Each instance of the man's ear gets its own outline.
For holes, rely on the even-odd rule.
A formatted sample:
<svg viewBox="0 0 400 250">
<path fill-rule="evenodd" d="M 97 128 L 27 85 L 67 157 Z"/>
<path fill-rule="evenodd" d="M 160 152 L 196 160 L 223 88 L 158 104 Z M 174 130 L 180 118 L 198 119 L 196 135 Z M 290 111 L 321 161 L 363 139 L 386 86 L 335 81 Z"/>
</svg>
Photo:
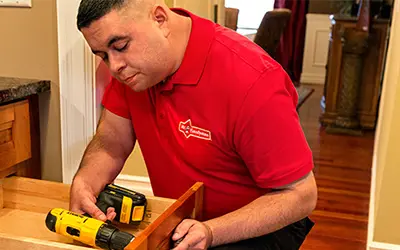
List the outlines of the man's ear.
<svg viewBox="0 0 400 250">
<path fill-rule="evenodd" d="M 163 31 L 165 37 L 168 37 L 170 33 L 169 27 L 168 26 L 168 22 L 169 20 L 167 12 L 164 8 L 164 7 L 160 5 L 156 5 L 153 9 L 153 12 L 152 12 L 154 20 L 158 23 L 159 28 Z"/>
</svg>

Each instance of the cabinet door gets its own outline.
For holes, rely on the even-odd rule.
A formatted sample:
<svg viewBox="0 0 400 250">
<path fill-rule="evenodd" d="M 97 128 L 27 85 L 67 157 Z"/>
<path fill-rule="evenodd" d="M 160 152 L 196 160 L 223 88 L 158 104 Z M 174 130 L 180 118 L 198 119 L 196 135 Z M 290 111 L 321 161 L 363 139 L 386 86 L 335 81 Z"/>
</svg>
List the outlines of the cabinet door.
<svg viewBox="0 0 400 250">
<path fill-rule="evenodd" d="M 31 156 L 30 122 L 29 111 L 29 102 L 25 100 L 15 103 L 0 107 L 0 171 L 4 171 L 17 164 L 30 158 Z"/>
</svg>

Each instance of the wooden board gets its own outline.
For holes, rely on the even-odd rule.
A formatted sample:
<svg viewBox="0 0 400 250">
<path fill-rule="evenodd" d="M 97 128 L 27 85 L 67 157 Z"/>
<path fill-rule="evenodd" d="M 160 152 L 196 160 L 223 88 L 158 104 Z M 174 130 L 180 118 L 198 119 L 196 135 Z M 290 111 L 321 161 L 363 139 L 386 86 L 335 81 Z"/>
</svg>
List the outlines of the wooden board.
<svg viewBox="0 0 400 250">
<path fill-rule="evenodd" d="M 192 187 L 175 202 L 160 216 L 151 224 L 130 244 L 124 249 L 129 250 L 161 249 L 170 249 L 170 241 L 173 232 L 177 225 L 185 218 L 193 218 L 197 219 L 202 216 L 200 215 L 201 209 L 195 207 L 195 206 L 203 203 L 203 183 L 197 183 Z"/>
<path fill-rule="evenodd" d="M 16 175 L 19 176 L 33 178 L 37 179 L 41 179 L 41 165 L 40 142 L 40 133 L 39 110 L 39 106 L 38 95 L 32 95 L 27 98 L 29 105 L 30 132 L 31 152 L 31 157 L 27 160 L 17 164 L 17 168 Z"/>
<path fill-rule="evenodd" d="M 73 243 L 73 240 L 67 237 L 52 232 L 46 227 L 45 223 L 45 219 L 47 214 L 43 213 L 32 212 L 21 210 L 15 209 L 5 208 L 0 211 L 0 233 L 18 236 L 38 239 L 43 240 L 70 244 Z"/>
<path fill-rule="evenodd" d="M 86 250 L 90 249 L 90 248 L 67 244 L 42 240 L 31 238 L 16 236 L 12 236 L 14 235 L 0 233 L 0 243 L 1 249 L 16 249 L 27 250 L 25 249 L 34 250 Z"/>
<path fill-rule="evenodd" d="M 31 249 L 50 249 L 54 242 L 54 249 L 90 249 L 81 243 L 72 240 L 64 236 L 59 235 L 48 230 L 45 224 L 45 219 L 50 209 L 58 207 L 68 209 L 69 205 L 69 191 L 70 185 L 41 180 L 19 177 L 12 177 L 4 179 L 0 183 L 0 222 L 0 245 L 6 249 L 27 249 L 28 244 L 33 244 L 35 248 L 28 247 Z M 134 234 L 136 238 L 126 249 L 136 250 L 151 249 L 168 249 L 171 235 L 176 226 L 186 217 L 200 218 L 203 195 L 203 183 L 197 183 L 177 200 L 157 197 L 146 196 L 148 203 L 144 220 L 138 226 L 115 224 L 121 230 Z M 73 248 L 76 246 L 82 246 L 78 248 Z"/>
<path fill-rule="evenodd" d="M 8 104 L 10 105 L 2 106 L 0 108 L 0 124 L 2 124 L 10 122 L 15 120 L 14 113 L 13 104 Z"/>
</svg>

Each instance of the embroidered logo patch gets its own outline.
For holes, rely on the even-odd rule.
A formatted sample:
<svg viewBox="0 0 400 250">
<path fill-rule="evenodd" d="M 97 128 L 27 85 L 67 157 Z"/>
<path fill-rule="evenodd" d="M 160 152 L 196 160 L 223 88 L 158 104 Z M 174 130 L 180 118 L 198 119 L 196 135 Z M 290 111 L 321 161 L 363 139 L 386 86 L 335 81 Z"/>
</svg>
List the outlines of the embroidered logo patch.
<svg viewBox="0 0 400 250">
<path fill-rule="evenodd" d="M 185 122 L 180 122 L 179 127 L 179 131 L 183 133 L 186 138 L 193 137 L 194 137 L 205 140 L 211 140 L 211 132 L 209 131 L 198 127 L 192 126 L 192 123 L 190 119 L 189 119 Z"/>
</svg>

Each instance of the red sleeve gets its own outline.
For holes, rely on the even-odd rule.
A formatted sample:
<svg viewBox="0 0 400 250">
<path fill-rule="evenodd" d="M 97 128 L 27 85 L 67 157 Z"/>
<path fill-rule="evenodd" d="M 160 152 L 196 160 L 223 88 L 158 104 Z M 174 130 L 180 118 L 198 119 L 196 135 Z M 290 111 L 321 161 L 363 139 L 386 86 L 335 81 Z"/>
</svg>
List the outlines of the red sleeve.
<svg viewBox="0 0 400 250">
<path fill-rule="evenodd" d="M 127 119 L 131 119 L 128 102 L 127 101 L 125 90 L 125 86 L 113 77 L 111 81 L 108 85 L 105 90 L 102 101 L 102 105 L 108 110 L 117 115 L 123 117 Z"/>
<path fill-rule="evenodd" d="M 240 111 L 235 130 L 234 141 L 237 151 L 244 161 L 257 185 L 262 188 L 275 188 L 289 184 L 303 177 L 313 169 L 313 162 L 312 153 L 309 147 L 301 127 L 296 109 L 298 98 L 295 87 L 286 73 L 281 67 L 264 73 L 254 84 L 247 94 L 246 98 Z"/>
</svg>

